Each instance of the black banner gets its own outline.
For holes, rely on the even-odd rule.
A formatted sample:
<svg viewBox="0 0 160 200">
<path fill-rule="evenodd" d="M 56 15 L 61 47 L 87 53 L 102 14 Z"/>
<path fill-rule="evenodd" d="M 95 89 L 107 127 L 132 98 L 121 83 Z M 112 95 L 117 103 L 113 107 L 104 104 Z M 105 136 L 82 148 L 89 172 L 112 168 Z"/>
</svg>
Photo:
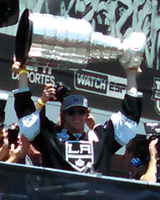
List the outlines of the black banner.
<svg viewBox="0 0 160 200">
<path fill-rule="evenodd" d="M 122 178 L 118 178 L 107 176 L 102 176 L 99 174 L 86 174 L 46 168 L 16 164 L 8 164 L 0 161 L 0 195 L 1 199 L 25 199 L 32 200 L 61 199 L 77 199 L 98 200 L 107 199 L 118 200 L 116 199 L 123 200 L 129 199 L 132 200 L 149 200 L 151 199 L 158 200 L 160 195 L 160 183 L 155 183 L 145 182 Z"/>
</svg>

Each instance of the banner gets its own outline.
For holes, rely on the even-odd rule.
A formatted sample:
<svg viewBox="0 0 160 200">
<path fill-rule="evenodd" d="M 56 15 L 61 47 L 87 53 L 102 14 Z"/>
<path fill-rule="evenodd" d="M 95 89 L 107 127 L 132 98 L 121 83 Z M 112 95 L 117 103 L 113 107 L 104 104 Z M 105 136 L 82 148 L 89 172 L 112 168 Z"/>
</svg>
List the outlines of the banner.
<svg viewBox="0 0 160 200">
<path fill-rule="evenodd" d="M 17 164 L 11 164 L 0 162 L 0 187 L 1 195 L 2 199 L 21 199 L 36 200 L 57 199 L 61 198 L 67 200 L 72 199 L 103 200 L 101 199 L 124 200 L 128 199 L 133 200 L 148 200 L 153 199 L 158 200 L 160 195 L 160 184 L 133 180 L 124 178 L 119 178 L 107 176 L 102 176 L 99 174 L 88 174 L 72 172 L 69 171 L 52 169 L 40 167 L 23 165 Z"/>
</svg>

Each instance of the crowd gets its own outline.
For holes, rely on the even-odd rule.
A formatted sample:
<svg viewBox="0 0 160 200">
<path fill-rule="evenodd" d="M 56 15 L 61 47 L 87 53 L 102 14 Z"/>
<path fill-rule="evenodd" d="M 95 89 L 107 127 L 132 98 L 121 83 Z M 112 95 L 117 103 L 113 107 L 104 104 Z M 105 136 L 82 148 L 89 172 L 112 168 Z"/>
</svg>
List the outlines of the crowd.
<svg viewBox="0 0 160 200">
<path fill-rule="evenodd" d="M 106 175 L 110 175 L 110 159 L 113 154 L 124 145 L 126 145 L 126 151 L 124 157 L 128 167 L 128 171 L 131 175 L 130 178 L 157 182 L 157 152 L 156 147 L 157 139 L 152 139 L 146 149 L 140 150 L 137 142 L 136 129 L 140 119 L 142 107 L 142 95 L 137 89 L 136 77 L 138 72 L 137 70 L 128 70 L 126 74 L 127 76 L 127 92 L 123 101 L 120 111 L 112 115 L 108 121 L 106 121 L 104 125 L 95 125 L 94 117 L 90 113 L 88 105 L 88 101 L 84 96 L 76 94 L 65 97 L 62 103 L 60 117 L 58 123 L 51 122 L 45 115 L 45 105 L 50 98 L 57 100 L 55 88 L 51 85 L 46 86 L 41 96 L 38 101 L 36 106 L 31 99 L 31 93 L 29 89 L 27 77 L 27 72 L 24 65 L 20 66 L 18 62 L 13 65 L 13 71 L 19 74 L 19 80 L 18 89 L 14 91 L 15 101 L 15 108 L 19 121 L 19 125 L 14 123 L 7 127 L 4 124 L 5 114 L 4 110 L 7 99 L 6 97 L 0 100 L 0 102 L 3 106 L 1 110 L 1 121 L 0 134 L 1 138 L 0 155 L 0 161 L 21 163 L 25 164 L 29 158 L 29 162 L 34 165 L 51 167 L 55 168 L 82 172 L 95 173 L 101 173 Z M 144 154 L 148 155 L 145 162 L 141 161 L 145 156 L 140 156 L 136 150 Z M 89 130 L 86 134 L 84 131 L 84 127 L 87 123 Z M 88 155 L 87 159 L 84 158 Z"/>
<path fill-rule="evenodd" d="M 126 146 L 126 150 L 124 156 L 124 161 L 125 161 L 128 168 L 127 170 L 129 174 L 129 178 L 145 181 L 149 181 L 156 182 L 158 181 L 159 172 L 158 171 L 158 154 L 159 148 L 158 141 L 158 137 L 152 136 L 151 135 L 148 139 L 146 136 L 147 135 L 141 135 L 137 134 L 136 137 L 131 140 Z"/>
<path fill-rule="evenodd" d="M 5 120 L 5 107 L 8 99 L 8 95 L 4 93 L 0 93 L 0 161 L 4 161 L 8 163 L 21 163 L 25 164 L 25 159 L 27 154 L 27 158 L 29 158 L 31 163 L 34 165 L 41 165 L 41 156 L 40 152 L 35 149 L 32 144 L 28 144 L 30 145 L 27 147 L 24 146 L 23 137 L 20 137 L 19 134 L 19 126 L 17 123 L 13 123 L 7 126 L 4 122 Z M 25 148 L 28 148 L 27 153 L 25 152 Z"/>
<path fill-rule="evenodd" d="M 44 89 L 36 105 L 34 104 L 28 82 L 26 66 L 16 61 L 12 66 L 12 70 L 19 75 L 18 89 L 13 91 L 15 99 L 15 110 L 20 124 L 13 123 L 8 127 L 4 125 L 5 115 L 4 111 L 7 98 L 0 99 L 0 103 L 3 105 L 1 111 L 0 141 L 0 160 L 6 162 L 21 163 L 25 164 L 29 162 L 30 164 L 35 165 L 49 167 L 59 169 L 89 173 L 99 173 L 105 175 L 110 175 L 111 170 L 110 165 L 111 156 L 115 154 L 122 146 L 126 145 L 126 151 L 124 157 L 124 161 L 127 165 L 130 178 L 156 182 L 157 180 L 157 150 L 156 146 L 158 142 L 157 137 L 144 144 L 145 148 L 141 149 L 143 141 L 140 141 L 141 146 L 138 146 L 137 126 L 140 120 L 142 109 L 142 93 L 137 90 L 137 83 L 136 78 L 139 72 L 139 68 L 125 69 L 127 80 L 127 87 L 126 94 L 122 102 L 122 105 L 119 111 L 110 116 L 110 119 L 103 124 L 96 125 L 93 117 L 90 112 L 87 98 L 82 95 L 76 94 L 69 95 L 63 98 L 61 105 L 60 116 L 57 123 L 50 121 L 45 114 L 45 106 L 50 97 L 54 101 L 58 101 L 56 88 L 52 85 L 47 85 Z M 89 130 L 85 132 L 85 124 L 88 125 Z"/>
<path fill-rule="evenodd" d="M 137 91 L 137 84 L 136 82 L 137 70 L 127 70 L 127 92 L 123 101 L 121 110 L 110 117 L 109 121 L 106 121 L 104 125 L 95 125 L 94 117 L 91 114 L 88 107 L 88 101 L 84 96 L 76 94 L 65 97 L 62 103 L 60 117 L 57 123 L 51 122 L 45 115 L 45 105 L 50 98 L 57 100 L 55 89 L 52 85 L 46 86 L 36 105 L 35 106 L 31 99 L 31 93 L 28 86 L 27 73 L 25 66 L 21 66 L 17 63 L 13 65 L 13 71 L 19 74 L 19 82 L 18 89 L 14 91 L 15 101 L 15 108 L 19 121 L 19 125 L 14 123 L 7 127 L 4 123 L 5 117 L 5 107 L 7 100 L 7 96 L 3 94 L 0 94 L 1 117 L 0 136 L 0 160 L 6 162 L 21 163 L 25 164 L 29 162 L 33 165 L 44 166 L 75 171 L 93 173 L 101 173 L 106 175 L 110 175 L 110 159 L 113 154 L 124 145 L 126 145 L 126 151 L 124 157 L 124 161 L 127 165 L 130 178 L 148 181 L 157 181 L 157 150 L 156 145 L 158 142 L 158 138 L 151 139 L 147 146 L 146 139 L 136 136 L 136 128 L 139 122 L 142 108 L 142 94 Z M 84 131 L 84 127 L 87 123 L 89 130 L 86 134 Z M 84 158 L 88 155 L 87 159 Z"/>
</svg>

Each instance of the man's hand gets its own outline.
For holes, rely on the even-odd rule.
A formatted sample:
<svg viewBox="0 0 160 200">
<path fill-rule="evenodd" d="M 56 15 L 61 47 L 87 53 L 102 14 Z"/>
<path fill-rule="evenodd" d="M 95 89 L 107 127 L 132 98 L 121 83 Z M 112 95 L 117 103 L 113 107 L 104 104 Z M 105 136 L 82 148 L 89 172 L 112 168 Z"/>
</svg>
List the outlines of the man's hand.
<svg viewBox="0 0 160 200">
<path fill-rule="evenodd" d="M 15 60 L 15 59 L 14 57 L 12 67 L 12 71 L 17 74 L 20 74 L 18 73 L 22 70 L 26 70 L 26 69 L 25 65 Z"/>
<path fill-rule="evenodd" d="M 89 113 L 86 120 L 87 125 L 91 131 L 92 129 L 93 131 L 93 129 L 95 125 L 95 120 L 92 114 L 90 113 Z"/>
<path fill-rule="evenodd" d="M 26 69 L 25 65 L 21 63 L 16 61 L 14 57 L 12 67 L 12 72 L 17 73 L 15 74 L 19 74 L 19 76 L 18 89 L 26 89 L 28 86 L 28 71 Z"/>
<path fill-rule="evenodd" d="M 121 66 L 125 69 L 136 69 L 140 66 L 143 59 L 144 49 L 146 42 L 146 37 L 144 33 L 140 32 L 134 32 L 130 34 L 129 37 L 125 38 L 122 43 L 121 48 L 123 51 L 124 52 L 119 55 L 119 60 L 121 64 Z"/>
<path fill-rule="evenodd" d="M 4 138 L 2 147 L 0 149 L 0 160 L 2 160 L 8 155 L 9 151 L 8 148 L 9 150 L 9 143 L 7 138 Z"/>
<path fill-rule="evenodd" d="M 149 147 L 150 159 L 157 159 L 157 148 L 156 147 L 158 142 L 158 138 L 156 138 L 152 140 L 151 141 L 149 145 Z"/>
<path fill-rule="evenodd" d="M 45 104 L 49 99 L 53 99 L 53 101 L 56 101 L 57 99 L 56 94 L 56 90 L 52 84 L 48 84 L 48 86 L 47 84 L 43 91 L 41 98 L 41 99 Z"/>
<path fill-rule="evenodd" d="M 141 176 L 140 180 L 145 181 L 149 181 L 156 182 L 157 180 L 157 172 L 158 174 L 157 169 L 157 150 L 156 146 L 158 142 L 158 138 L 156 138 L 152 140 L 151 141 L 149 144 L 149 150 L 150 156 L 148 168 L 145 174 Z"/>
<path fill-rule="evenodd" d="M 21 154 L 22 146 L 20 145 L 19 144 L 17 148 L 15 145 L 16 144 L 11 144 L 11 147 L 9 151 L 9 156 L 12 157 L 10 156 L 15 156 L 19 157 Z"/>
<path fill-rule="evenodd" d="M 8 163 L 14 162 L 12 163 L 14 163 L 18 161 L 18 159 L 20 159 L 22 155 L 22 146 L 20 143 L 17 148 L 15 145 L 16 144 L 11 144 L 11 147 L 9 151 L 9 159 L 5 161 Z"/>
</svg>

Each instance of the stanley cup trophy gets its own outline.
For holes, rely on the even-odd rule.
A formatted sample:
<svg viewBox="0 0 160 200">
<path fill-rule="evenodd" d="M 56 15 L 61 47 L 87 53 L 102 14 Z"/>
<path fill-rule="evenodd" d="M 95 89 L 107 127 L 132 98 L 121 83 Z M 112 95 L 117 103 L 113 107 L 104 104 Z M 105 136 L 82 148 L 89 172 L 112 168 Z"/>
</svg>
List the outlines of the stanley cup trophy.
<svg viewBox="0 0 160 200">
<path fill-rule="evenodd" d="M 135 32 L 121 42 L 119 38 L 111 37 L 113 36 L 104 35 L 99 32 L 95 32 L 89 22 L 83 19 L 77 19 L 69 17 L 66 18 L 62 16 L 56 16 L 48 14 L 34 13 L 30 10 L 26 9 L 23 13 L 20 20 L 16 36 L 15 53 L 16 60 L 21 62 L 21 63 L 25 62 L 33 66 L 48 66 L 54 68 L 57 62 L 60 70 L 61 68 L 61 62 L 66 63 L 72 63 L 77 68 L 82 68 L 89 63 L 94 62 L 100 61 L 105 62 L 118 59 L 124 68 L 131 68 L 136 67 L 140 65 L 143 58 L 144 49 L 146 38 L 144 34 L 140 32 Z M 69 69 L 70 65 L 64 65 Z"/>
</svg>

